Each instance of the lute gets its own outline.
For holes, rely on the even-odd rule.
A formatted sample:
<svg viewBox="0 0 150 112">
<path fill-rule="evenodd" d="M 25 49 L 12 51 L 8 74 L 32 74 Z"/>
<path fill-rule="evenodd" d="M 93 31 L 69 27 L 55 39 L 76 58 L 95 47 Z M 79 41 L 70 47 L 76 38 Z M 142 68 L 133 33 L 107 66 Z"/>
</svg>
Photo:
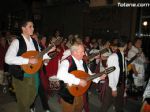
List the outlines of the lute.
<svg viewBox="0 0 150 112">
<path fill-rule="evenodd" d="M 137 60 L 137 57 L 142 53 L 137 53 L 136 55 L 132 57 L 128 62 L 127 60 L 127 66 L 129 72 L 132 68 L 132 64 L 131 64 L 136 58 Z"/>
<path fill-rule="evenodd" d="M 94 75 L 90 75 L 83 71 L 79 70 L 72 71 L 71 74 L 73 74 L 75 77 L 86 80 L 87 81 L 87 85 L 84 87 L 77 85 L 67 86 L 67 88 L 72 95 L 75 96 L 80 96 L 84 94 L 88 89 L 90 85 L 92 80 L 103 75 L 104 74 L 108 75 L 108 74 L 112 72 L 116 69 L 113 65 L 113 67 L 110 67 L 104 70 L 104 71 Z"/>
<path fill-rule="evenodd" d="M 62 40 L 62 38 L 57 38 L 59 39 L 55 39 L 57 40 L 49 46 L 47 48 L 40 52 L 36 51 L 28 51 L 22 54 L 21 56 L 25 58 L 37 58 L 38 60 L 39 61 L 35 64 L 25 64 L 21 65 L 21 66 L 25 73 L 32 74 L 36 73 L 40 68 L 42 64 L 43 60 L 43 55 L 49 51 L 50 49 L 56 45 L 59 45 Z"/>
<path fill-rule="evenodd" d="M 90 54 L 89 56 L 85 56 L 84 59 L 84 61 L 88 64 L 89 64 L 93 61 L 96 56 L 103 54 L 107 52 L 108 52 L 110 51 L 106 48 L 103 49 L 99 51 L 100 52 Z"/>
</svg>

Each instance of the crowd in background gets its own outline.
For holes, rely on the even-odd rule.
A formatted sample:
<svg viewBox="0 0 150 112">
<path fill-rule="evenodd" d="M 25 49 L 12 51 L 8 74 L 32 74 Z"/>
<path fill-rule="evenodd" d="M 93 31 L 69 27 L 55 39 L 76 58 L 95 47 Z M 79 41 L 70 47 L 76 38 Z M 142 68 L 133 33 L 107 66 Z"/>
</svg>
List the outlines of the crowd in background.
<svg viewBox="0 0 150 112">
<path fill-rule="evenodd" d="M 84 59 L 88 65 L 88 66 L 93 73 L 98 73 L 104 71 L 107 66 L 106 62 L 108 58 L 113 52 L 117 52 L 117 46 L 119 40 L 120 42 L 120 38 L 114 37 L 106 38 L 102 37 L 100 38 L 98 37 L 94 38 L 91 36 L 86 35 L 88 36 L 81 37 L 80 35 L 76 34 L 71 34 L 67 37 L 62 36 L 59 31 L 60 30 L 56 30 L 53 36 L 46 37 L 46 36 L 37 32 L 35 32 L 32 36 L 39 44 L 41 51 L 45 49 L 50 45 L 54 44 L 56 45 L 56 49 L 53 53 L 49 53 L 49 55 L 51 59 L 48 63 L 47 65 L 43 65 L 42 69 L 40 71 L 40 79 L 42 87 L 38 94 L 42 97 L 41 98 L 42 104 L 44 109 L 50 108 L 45 104 L 48 104 L 44 102 L 48 102 L 48 99 L 51 93 L 51 91 L 49 91 L 49 78 L 57 75 L 57 71 L 60 63 L 63 59 L 67 58 L 70 54 L 70 53 L 69 49 L 73 42 L 76 41 L 81 42 L 84 44 L 85 50 L 85 54 Z M 142 51 L 142 38 L 135 38 L 134 41 L 128 40 L 126 38 L 126 43 L 127 47 L 124 51 L 125 57 L 127 64 L 128 65 L 128 62 L 136 55 L 138 55 L 133 61 L 129 63 L 130 66 L 127 66 L 126 74 L 126 78 L 125 93 L 128 97 L 132 97 L 136 99 L 138 99 L 142 96 L 146 86 L 146 84 L 149 80 L 149 71 L 148 73 L 146 72 L 148 67 L 149 67 L 149 59 Z M 14 39 L 19 38 L 15 35 L 13 35 L 9 32 L 4 32 L 6 33 L 1 33 L 0 38 L 0 53 L 1 51 L 0 60 L 0 84 L 2 85 L 6 82 L 4 81 L 5 77 L 5 73 L 9 72 L 9 65 L 7 65 L 4 61 L 5 55 L 8 48 L 11 43 Z M 101 92 L 101 90 L 100 86 L 90 86 L 96 88 L 97 92 Z M 103 80 L 99 82 L 99 85 L 101 85 L 107 80 Z M 62 41 L 58 44 L 54 43 L 59 39 Z M 93 58 L 88 58 L 93 55 L 94 55 Z M 106 51 L 102 52 L 101 51 L 106 49 Z M 11 86 L 12 88 L 11 82 L 9 82 Z"/>
</svg>

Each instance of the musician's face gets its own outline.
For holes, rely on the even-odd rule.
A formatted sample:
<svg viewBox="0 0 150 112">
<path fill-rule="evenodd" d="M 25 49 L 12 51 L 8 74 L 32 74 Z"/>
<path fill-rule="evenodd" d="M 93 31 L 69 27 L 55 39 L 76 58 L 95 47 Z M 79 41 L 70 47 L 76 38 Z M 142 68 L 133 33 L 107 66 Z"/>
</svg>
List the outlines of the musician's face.
<svg viewBox="0 0 150 112">
<path fill-rule="evenodd" d="M 137 48 L 141 48 L 142 42 L 141 40 L 137 40 L 135 44 L 135 45 Z"/>
<path fill-rule="evenodd" d="M 108 40 L 104 46 L 107 48 L 111 47 L 110 46 L 110 42 Z"/>
<path fill-rule="evenodd" d="M 27 25 L 24 27 L 22 27 L 23 33 L 24 34 L 29 36 L 33 35 L 34 27 L 33 28 L 33 23 L 31 22 L 27 22 Z"/>
<path fill-rule="evenodd" d="M 110 47 L 112 51 L 112 52 L 116 52 L 118 48 L 117 46 L 112 46 Z"/>
<path fill-rule="evenodd" d="M 41 42 L 42 44 L 46 44 L 46 37 L 42 37 Z"/>
<path fill-rule="evenodd" d="M 75 54 L 77 59 L 80 60 L 82 60 L 84 55 L 85 55 L 84 51 L 85 53 L 84 48 L 84 46 L 83 45 L 79 45 L 78 48 L 78 49 Z"/>
</svg>

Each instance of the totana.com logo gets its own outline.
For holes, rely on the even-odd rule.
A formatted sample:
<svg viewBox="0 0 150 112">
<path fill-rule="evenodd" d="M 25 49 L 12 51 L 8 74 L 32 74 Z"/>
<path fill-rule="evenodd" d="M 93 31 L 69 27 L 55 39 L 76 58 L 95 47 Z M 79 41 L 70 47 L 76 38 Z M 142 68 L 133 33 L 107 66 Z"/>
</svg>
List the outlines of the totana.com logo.
<svg viewBox="0 0 150 112">
<path fill-rule="evenodd" d="M 117 3 L 118 7 L 150 7 L 150 3 L 124 3 L 126 2 L 123 3 L 119 2 Z"/>
</svg>

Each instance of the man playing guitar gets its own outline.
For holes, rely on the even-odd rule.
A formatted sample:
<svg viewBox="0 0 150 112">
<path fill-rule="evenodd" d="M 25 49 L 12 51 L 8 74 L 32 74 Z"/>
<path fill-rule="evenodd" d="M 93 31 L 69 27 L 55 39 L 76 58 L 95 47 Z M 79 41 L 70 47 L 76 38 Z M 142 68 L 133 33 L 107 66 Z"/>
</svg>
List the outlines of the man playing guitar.
<svg viewBox="0 0 150 112">
<path fill-rule="evenodd" d="M 85 87 L 87 85 L 87 81 L 86 80 L 75 77 L 71 72 L 75 70 L 81 70 L 86 72 L 91 75 L 93 74 L 91 72 L 84 61 L 82 60 L 84 55 L 84 44 L 83 46 L 82 42 L 75 42 L 70 48 L 71 54 L 72 55 L 62 61 L 59 67 L 57 75 L 58 79 L 62 80 L 70 86 L 74 85 L 78 85 L 82 87 Z M 65 86 L 60 93 L 61 99 L 62 108 L 62 112 L 82 112 L 84 104 L 83 97 L 83 95 L 79 96 L 72 96 Z M 106 75 L 103 75 L 99 78 L 94 79 L 95 82 L 97 82 L 102 79 L 104 79 Z M 72 63 L 71 65 L 70 67 L 70 63 Z"/>
<path fill-rule="evenodd" d="M 130 59 L 138 54 L 138 55 L 135 60 L 131 63 L 132 67 L 133 73 L 134 82 L 135 86 L 139 87 L 144 85 L 144 76 L 145 70 L 144 66 L 146 65 L 144 65 L 146 61 L 146 59 L 143 53 L 141 48 L 142 42 L 143 41 L 139 38 L 136 38 L 134 43 L 134 47 L 133 45 L 132 47 L 129 51 L 128 53 L 128 57 L 129 61 Z"/>
<path fill-rule="evenodd" d="M 30 106 L 34 101 L 37 94 L 39 82 L 39 76 L 38 71 L 32 74 L 26 73 L 25 70 L 24 72 L 20 66 L 25 65 L 31 69 L 33 68 L 32 65 L 34 66 L 34 65 L 38 63 L 38 58 L 36 57 L 32 57 L 28 58 L 22 57 L 22 54 L 32 51 L 39 51 L 40 53 L 40 49 L 38 44 L 35 40 L 31 38 L 31 35 L 33 35 L 34 28 L 33 26 L 33 22 L 30 20 L 24 20 L 23 22 L 22 20 L 21 27 L 22 33 L 19 37 L 18 39 L 14 39 L 7 51 L 5 58 L 5 62 L 10 65 L 10 71 L 12 76 L 13 74 L 13 83 L 15 90 L 17 100 L 18 112 L 29 112 L 30 108 Z M 49 56 L 45 54 L 43 57 L 43 59 L 49 59 Z M 56 49 L 55 48 L 55 47 L 52 47 L 52 49 L 48 51 L 50 52 Z"/>
</svg>

